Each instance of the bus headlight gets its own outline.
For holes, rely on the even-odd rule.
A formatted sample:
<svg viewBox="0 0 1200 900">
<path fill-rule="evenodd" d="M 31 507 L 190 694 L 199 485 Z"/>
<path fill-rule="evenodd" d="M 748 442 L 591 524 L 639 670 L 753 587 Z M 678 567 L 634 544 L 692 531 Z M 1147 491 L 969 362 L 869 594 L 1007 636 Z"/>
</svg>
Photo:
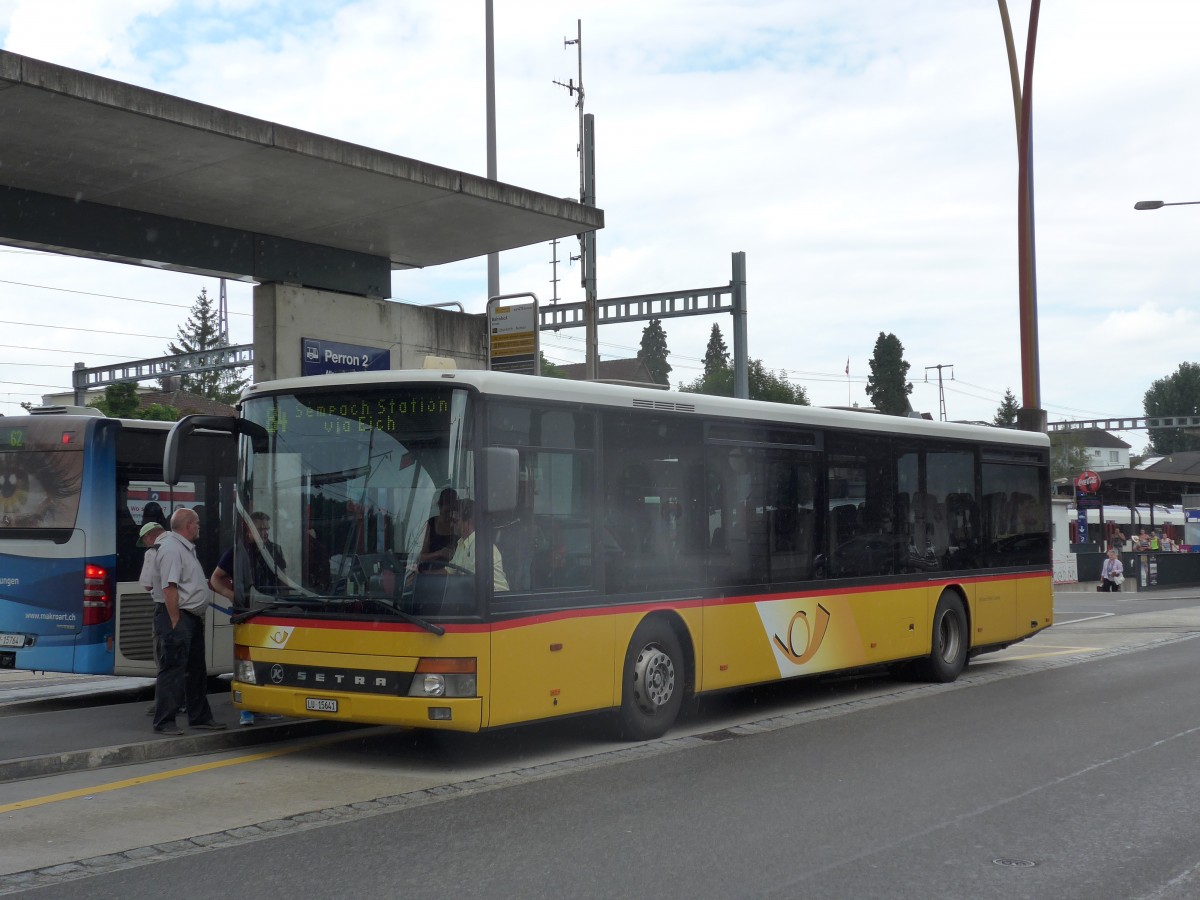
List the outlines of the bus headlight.
<svg viewBox="0 0 1200 900">
<path fill-rule="evenodd" d="M 428 698 L 455 697 L 473 697 L 477 695 L 476 662 L 475 658 L 422 658 L 418 663 L 407 696 Z"/>
<path fill-rule="evenodd" d="M 234 680 L 240 682 L 250 684 L 256 684 L 253 662 L 247 659 L 236 659 L 234 666 Z"/>
<path fill-rule="evenodd" d="M 450 674 L 428 673 L 423 675 L 418 674 L 413 679 L 408 696 L 429 698 L 438 697 L 476 697 L 476 679 L 474 674 Z"/>
</svg>

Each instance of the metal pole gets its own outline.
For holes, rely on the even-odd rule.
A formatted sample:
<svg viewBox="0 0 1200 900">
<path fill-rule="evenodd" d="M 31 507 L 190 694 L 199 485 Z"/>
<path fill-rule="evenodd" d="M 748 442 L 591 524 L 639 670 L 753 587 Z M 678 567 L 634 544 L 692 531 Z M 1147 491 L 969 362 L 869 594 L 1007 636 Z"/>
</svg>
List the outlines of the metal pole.
<svg viewBox="0 0 1200 900">
<path fill-rule="evenodd" d="M 1020 325 L 1022 366 L 1023 408 L 1019 413 L 1018 421 L 1023 430 L 1046 432 L 1046 412 L 1041 408 L 1039 347 L 1037 310 L 1033 175 L 1032 108 L 1032 80 L 1040 0 L 1031 1 L 1024 71 L 1018 177 L 1018 212 L 1020 291 Z"/>
<path fill-rule="evenodd" d="M 744 250 L 732 253 L 732 276 L 731 281 L 733 312 L 734 386 L 734 397 L 749 399 L 748 367 L 746 265 Z"/>
<path fill-rule="evenodd" d="M 998 0 L 1004 34 L 1012 88 L 1018 151 L 1018 241 L 1019 267 L 1019 313 L 1022 368 L 1022 408 L 1018 412 L 1018 426 L 1024 430 L 1046 432 L 1046 412 L 1041 409 L 1039 348 L 1036 295 L 1036 277 L 1033 200 L 1033 168 L 1031 119 L 1032 99 L 1032 78 L 1040 0 L 1031 0 L 1023 85 L 1018 75 L 1015 49 L 1006 1 Z"/>
<path fill-rule="evenodd" d="M 487 179 L 494 181 L 497 177 L 497 158 L 496 135 L 494 40 L 493 0 L 485 0 L 485 57 L 486 79 L 486 132 L 487 154 Z M 487 259 L 488 297 L 499 295 L 499 253 L 489 253 Z"/>
<path fill-rule="evenodd" d="M 584 233 L 583 285 L 585 293 L 586 315 L 586 342 L 585 372 L 587 380 L 596 380 L 598 376 L 597 295 L 596 270 L 596 233 L 594 229 Z M 584 139 L 583 152 L 585 164 L 584 190 L 583 205 L 595 207 L 595 146 L 594 117 L 588 113 L 584 118 Z"/>
<path fill-rule="evenodd" d="M 83 370 L 87 367 L 84 362 L 76 362 L 72 373 L 73 391 L 74 395 L 73 400 L 73 404 L 77 406 L 85 406 L 87 389 L 86 382 L 86 374 Z"/>
</svg>

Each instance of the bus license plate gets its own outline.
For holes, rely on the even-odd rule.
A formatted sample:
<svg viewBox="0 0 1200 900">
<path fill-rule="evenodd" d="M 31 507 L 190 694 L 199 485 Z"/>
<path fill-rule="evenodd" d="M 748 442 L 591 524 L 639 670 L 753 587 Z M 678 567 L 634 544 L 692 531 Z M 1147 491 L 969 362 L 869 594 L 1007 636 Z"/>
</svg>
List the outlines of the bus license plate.
<svg viewBox="0 0 1200 900">
<path fill-rule="evenodd" d="M 333 699 L 313 698 L 306 698 L 306 710 L 312 711 L 336 713 L 338 710 L 338 701 Z"/>
<path fill-rule="evenodd" d="M 21 634 L 0 634 L 0 647 L 4 647 L 23 648 L 25 644 L 25 636 Z"/>
</svg>

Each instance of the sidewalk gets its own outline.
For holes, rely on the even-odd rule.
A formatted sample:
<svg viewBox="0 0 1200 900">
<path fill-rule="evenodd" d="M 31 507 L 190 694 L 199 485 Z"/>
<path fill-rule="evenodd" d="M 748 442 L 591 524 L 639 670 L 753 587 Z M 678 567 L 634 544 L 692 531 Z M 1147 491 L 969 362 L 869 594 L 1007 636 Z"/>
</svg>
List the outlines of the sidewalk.
<svg viewBox="0 0 1200 900">
<path fill-rule="evenodd" d="M 1200 601 L 1200 585 L 1195 585 L 1161 588 L 1140 589 L 1132 579 L 1127 578 L 1120 593 L 1128 598 L 1133 597 L 1143 600 L 1193 600 Z M 1099 581 L 1053 584 L 1053 590 L 1056 595 L 1082 593 L 1095 593 L 1100 585 Z"/>
<path fill-rule="evenodd" d="M 230 726 L 224 731 L 214 732 L 190 730 L 183 715 L 178 722 L 185 733 L 179 736 L 155 735 L 146 711 L 153 691 L 154 679 L 71 675 L 4 670 L 0 671 L 0 782 L 113 766 L 256 745 L 352 728 L 346 724 L 312 719 L 283 719 L 259 722 L 251 726 L 238 726 L 238 713 L 227 690 L 208 695 L 215 719 Z"/>
</svg>

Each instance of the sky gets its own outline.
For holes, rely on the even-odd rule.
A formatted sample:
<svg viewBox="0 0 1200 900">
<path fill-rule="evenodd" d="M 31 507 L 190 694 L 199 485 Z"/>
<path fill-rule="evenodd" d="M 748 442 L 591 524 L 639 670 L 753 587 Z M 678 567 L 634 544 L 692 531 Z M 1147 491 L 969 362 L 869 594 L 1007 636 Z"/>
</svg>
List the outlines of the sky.
<svg viewBox="0 0 1200 900">
<path fill-rule="evenodd" d="M 575 37 L 581 26 L 585 111 L 596 117 L 596 199 L 607 221 L 597 240 L 597 285 L 600 298 L 727 285 L 734 251 L 746 252 L 749 355 L 806 389 L 813 405 L 870 405 L 864 390 L 879 333 L 893 333 L 904 346 L 914 408 L 940 417 L 939 364 L 949 420 L 992 420 L 1008 389 L 1022 400 L 1018 315 L 1016 130 L 1009 69 L 997 3 L 984 0 L 494 0 L 499 180 L 554 196 L 579 197 L 578 109 L 563 83 L 581 81 Z M 1200 206 L 1134 211 L 1136 200 L 1200 201 L 1195 162 L 1200 140 L 1200 5 L 1192 0 L 1045 0 L 1041 8 L 1033 80 L 1037 292 L 1042 403 L 1051 421 L 1142 415 L 1145 390 L 1198 357 Z M 0 47 L 13 52 L 461 171 L 486 175 L 484 0 L 0 0 Z M 201 289 L 217 294 L 217 279 L 0 247 L 0 413 L 21 413 L 19 403 L 69 389 L 73 364 L 98 366 L 164 355 Z M 501 292 L 582 300 L 577 243 L 572 238 L 558 244 L 555 284 L 550 243 L 500 254 Z M 392 274 L 392 298 L 420 304 L 459 301 L 469 313 L 486 309 L 486 262 L 482 259 Z M 696 379 L 714 322 L 732 348 L 732 321 L 723 315 L 665 320 L 674 385 Z M 231 342 L 251 342 L 251 285 L 228 282 Z M 602 327 L 601 358 L 635 356 L 643 325 Z M 543 336 L 543 352 L 556 363 L 583 361 L 582 328 Z M 1022 67 L 1030 3 L 1014 0 L 1008 4 Z M 1123 432 L 1136 453 L 1146 445 L 1145 432 Z"/>
</svg>

